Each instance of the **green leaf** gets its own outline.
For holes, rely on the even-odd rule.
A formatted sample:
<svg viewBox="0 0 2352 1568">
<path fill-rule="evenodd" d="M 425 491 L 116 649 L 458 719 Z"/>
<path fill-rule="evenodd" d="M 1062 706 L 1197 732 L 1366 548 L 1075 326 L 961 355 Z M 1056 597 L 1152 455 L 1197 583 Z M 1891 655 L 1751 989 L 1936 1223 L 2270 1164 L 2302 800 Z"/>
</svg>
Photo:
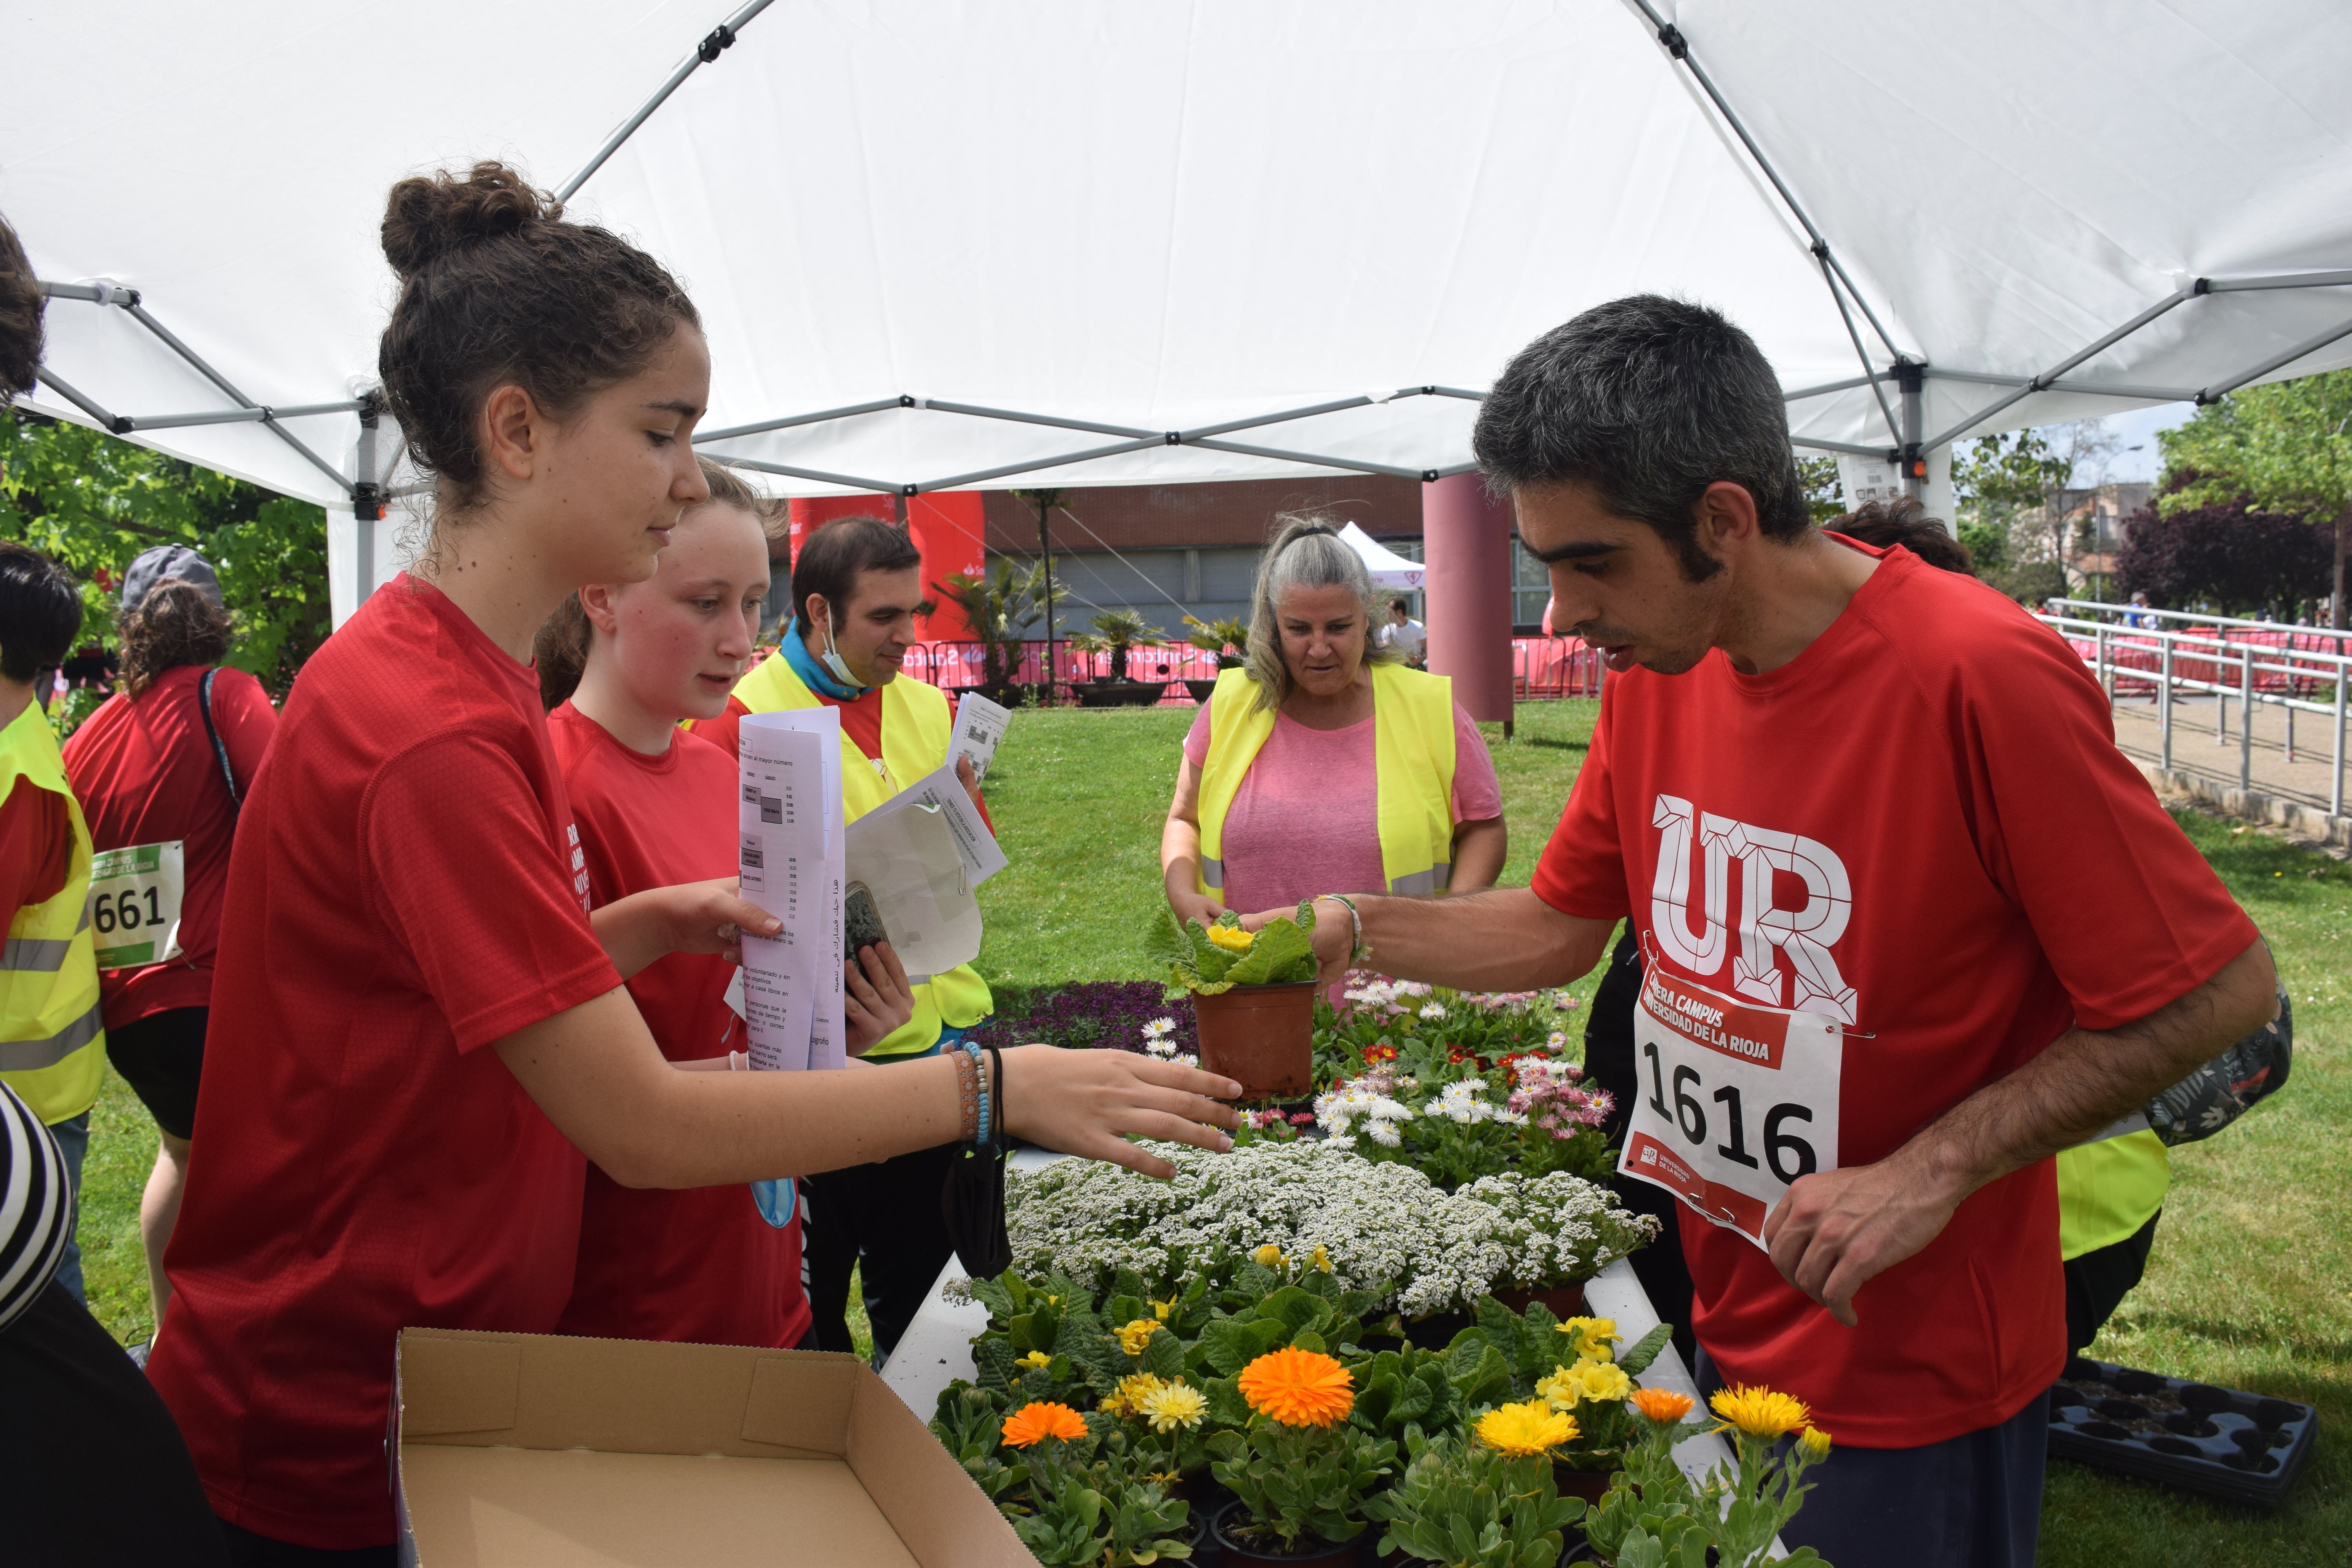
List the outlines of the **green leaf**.
<svg viewBox="0 0 2352 1568">
<path fill-rule="evenodd" d="M 1657 1324 L 1619 1359 L 1619 1365 L 1630 1376 L 1637 1377 L 1651 1365 L 1672 1338 L 1672 1330 L 1668 1324 Z"/>
<path fill-rule="evenodd" d="M 1277 918 L 1257 932 L 1250 951 L 1239 957 L 1223 976 L 1231 984 L 1263 984 L 1314 979 L 1316 972 L 1312 937 L 1312 910 L 1307 912 L 1305 926 L 1294 920 Z"/>
</svg>

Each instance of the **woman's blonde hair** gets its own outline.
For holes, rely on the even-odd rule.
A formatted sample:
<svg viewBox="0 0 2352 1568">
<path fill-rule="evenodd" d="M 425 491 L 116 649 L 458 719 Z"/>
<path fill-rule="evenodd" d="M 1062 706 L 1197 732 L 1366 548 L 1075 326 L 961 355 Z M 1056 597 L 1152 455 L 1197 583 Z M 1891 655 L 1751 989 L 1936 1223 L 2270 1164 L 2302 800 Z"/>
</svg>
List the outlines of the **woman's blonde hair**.
<svg viewBox="0 0 2352 1568">
<path fill-rule="evenodd" d="M 1292 589 L 1338 587 L 1347 589 L 1358 602 L 1364 619 L 1364 664 L 1398 661 L 1403 656 L 1396 649 L 1379 647 L 1373 636 L 1374 592 L 1367 567 L 1354 550 L 1338 537 L 1339 521 L 1325 513 L 1279 513 L 1275 517 L 1271 534 L 1257 572 L 1244 660 L 1254 686 L 1253 710 L 1276 707 L 1289 696 L 1293 682 L 1281 649 L 1277 605 Z"/>
<path fill-rule="evenodd" d="M 572 695 L 582 679 L 593 641 L 592 629 L 576 590 L 562 601 L 534 635 L 534 662 L 545 709 L 551 711 Z M 708 500 L 686 510 L 693 512 L 707 507 L 724 507 L 743 511 L 761 523 L 764 534 L 773 541 L 772 509 L 735 472 L 709 458 L 698 456 L 698 466 L 710 495 Z"/>
</svg>

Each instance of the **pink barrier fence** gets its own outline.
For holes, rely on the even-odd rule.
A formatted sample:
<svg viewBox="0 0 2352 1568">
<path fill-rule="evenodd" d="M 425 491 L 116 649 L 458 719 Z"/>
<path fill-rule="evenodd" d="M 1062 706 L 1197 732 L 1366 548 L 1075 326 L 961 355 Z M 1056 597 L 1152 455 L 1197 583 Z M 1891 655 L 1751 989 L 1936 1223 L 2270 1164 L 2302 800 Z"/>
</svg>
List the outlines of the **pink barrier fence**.
<svg viewBox="0 0 2352 1568">
<path fill-rule="evenodd" d="M 1519 700 L 1599 696 L 1601 678 L 1600 657 L 1577 637 L 1525 637 L 1513 641 L 1514 691 Z M 947 690 L 982 685 L 987 679 L 984 644 L 941 641 L 914 645 L 906 661 L 904 673 Z M 1213 680 L 1219 671 L 1215 657 L 1188 646 L 1132 649 L 1129 660 L 1129 679 L 1160 681 Z M 1081 653 L 1057 639 L 1054 650 L 1054 678 L 1057 685 L 1105 678 L 1112 673 L 1110 655 Z M 1041 679 L 1045 652 L 1044 639 L 1025 642 L 1010 679 L 1014 684 L 1030 685 Z M 1189 704 L 1191 696 L 1176 688 L 1161 700 Z"/>
<path fill-rule="evenodd" d="M 2264 661 L 2284 662 L 2287 652 L 2336 653 L 2339 641 L 2332 636 L 2282 628 L 2278 631 L 2231 629 L 2225 645 L 2217 630 L 2193 629 L 2179 634 L 2174 642 L 2174 679 L 2237 688 L 2242 681 L 2239 648 L 2255 648 L 2254 687 L 2258 692 L 2307 698 L 2334 685 L 2333 675 L 2322 666 L 2294 674 L 2260 668 Z M 2118 627 L 2106 637 L 2106 659 L 2117 695 L 2153 696 L 2160 681 L 2162 666 L 2161 644 L 2154 637 Z M 2077 630 L 2069 630 L 2066 639 L 2088 666 L 2096 667 L 2098 640 Z M 2215 656 L 2204 658 L 2186 645 L 2192 642 L 2214 645 Z"/>
</svg>

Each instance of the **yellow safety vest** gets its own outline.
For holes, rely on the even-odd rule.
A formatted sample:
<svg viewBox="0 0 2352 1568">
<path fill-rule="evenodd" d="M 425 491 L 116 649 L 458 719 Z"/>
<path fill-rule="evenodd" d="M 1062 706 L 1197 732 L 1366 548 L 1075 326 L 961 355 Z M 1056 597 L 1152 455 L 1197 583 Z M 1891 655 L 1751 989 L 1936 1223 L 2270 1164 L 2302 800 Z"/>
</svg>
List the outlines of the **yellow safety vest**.
<svg viewBox="0 0 2352 1568">
<path fill-rule="evenodd" d="M 8 798 L 20 778 L 66 797 L 72 831 L 71 858 L 65 887 L 47 901 L 16 909 L 0 952 L 0 1081 L 5 1081 L 46 1124 L 62 1121 L 91 1108 L 105 1069 L 100 996 L 88 901 L 93 844 L 81 810 L 72 794 L 53 733 L 37 703 L 29 703 L 0 733 L 0 802 Z"/>
<path fill-rule="evenodd" d="M 936 687 L 902 676 L 882 686 L 882 755 L 879 770 L 844 729 L 841 736 L 845 822 L 854 822 L 944 764 L 953 728 L 947 698 Z M 915 1012 L 911 1021 L 865 1053 L 867 1059 L 926 1051 L 937 1043 L 945 1027 L 967 1028 L 993 1012 L 992 996 L 986 984 L 968 963 L 935 976 L 914 991 Z M 769 658 L 740 679 L 732 696 L 755 714 L 822 706 L 781 654 Z"/>
<path fill-rule="evenodd" d="M 1388 892 L 1400 896 L 1434 896 L 1449 887 L 1454 831 L 1451 797 L 1456 763 L 1454 715 L 1450 679 L 1395 664 L 1370 666 L 1374 705 L 1379 837 Z M 1196 890 L 1221 893 L 1225 884 L 1222 843 L 1223 823 L 1252 762 L 1275 728 L 1276 711 L 1255 707 L 1253 684 L 1245 668 L 1221 672 L 1211 699 L 1211 738 L 1197 795 L 1202 852 Z"/>
<path fill-rule="evenodd" d="M 2056 1171 L 2061 1208 L 2061 1258 L 2068 1259 L 2131 1237 L 2160 1209 L 2169 1184 L 2168 1148 L 2153 1131 L 2144 1131 L 2068 1149 L 2056 1155 Z"/>
</svg>

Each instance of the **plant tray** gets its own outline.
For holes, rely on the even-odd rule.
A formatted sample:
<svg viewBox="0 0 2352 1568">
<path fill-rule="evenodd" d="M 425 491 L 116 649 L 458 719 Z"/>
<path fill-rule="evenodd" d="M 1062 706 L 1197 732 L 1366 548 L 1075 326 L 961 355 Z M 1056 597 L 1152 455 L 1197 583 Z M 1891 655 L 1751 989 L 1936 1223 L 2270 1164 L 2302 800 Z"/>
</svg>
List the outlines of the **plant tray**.
<svg viewBox="0 0 2352 1568">
<path fill-rule="evenodd" d="M 2305 1405 L 2183 1380 L 2077 1357 L 2051 1392 L 2050 1452 L 2052 1456 L 2258 1507 L 2274 1507 L 2283 1501 L 2315 1444 L 2316 1411 Z"/>
</svg>

